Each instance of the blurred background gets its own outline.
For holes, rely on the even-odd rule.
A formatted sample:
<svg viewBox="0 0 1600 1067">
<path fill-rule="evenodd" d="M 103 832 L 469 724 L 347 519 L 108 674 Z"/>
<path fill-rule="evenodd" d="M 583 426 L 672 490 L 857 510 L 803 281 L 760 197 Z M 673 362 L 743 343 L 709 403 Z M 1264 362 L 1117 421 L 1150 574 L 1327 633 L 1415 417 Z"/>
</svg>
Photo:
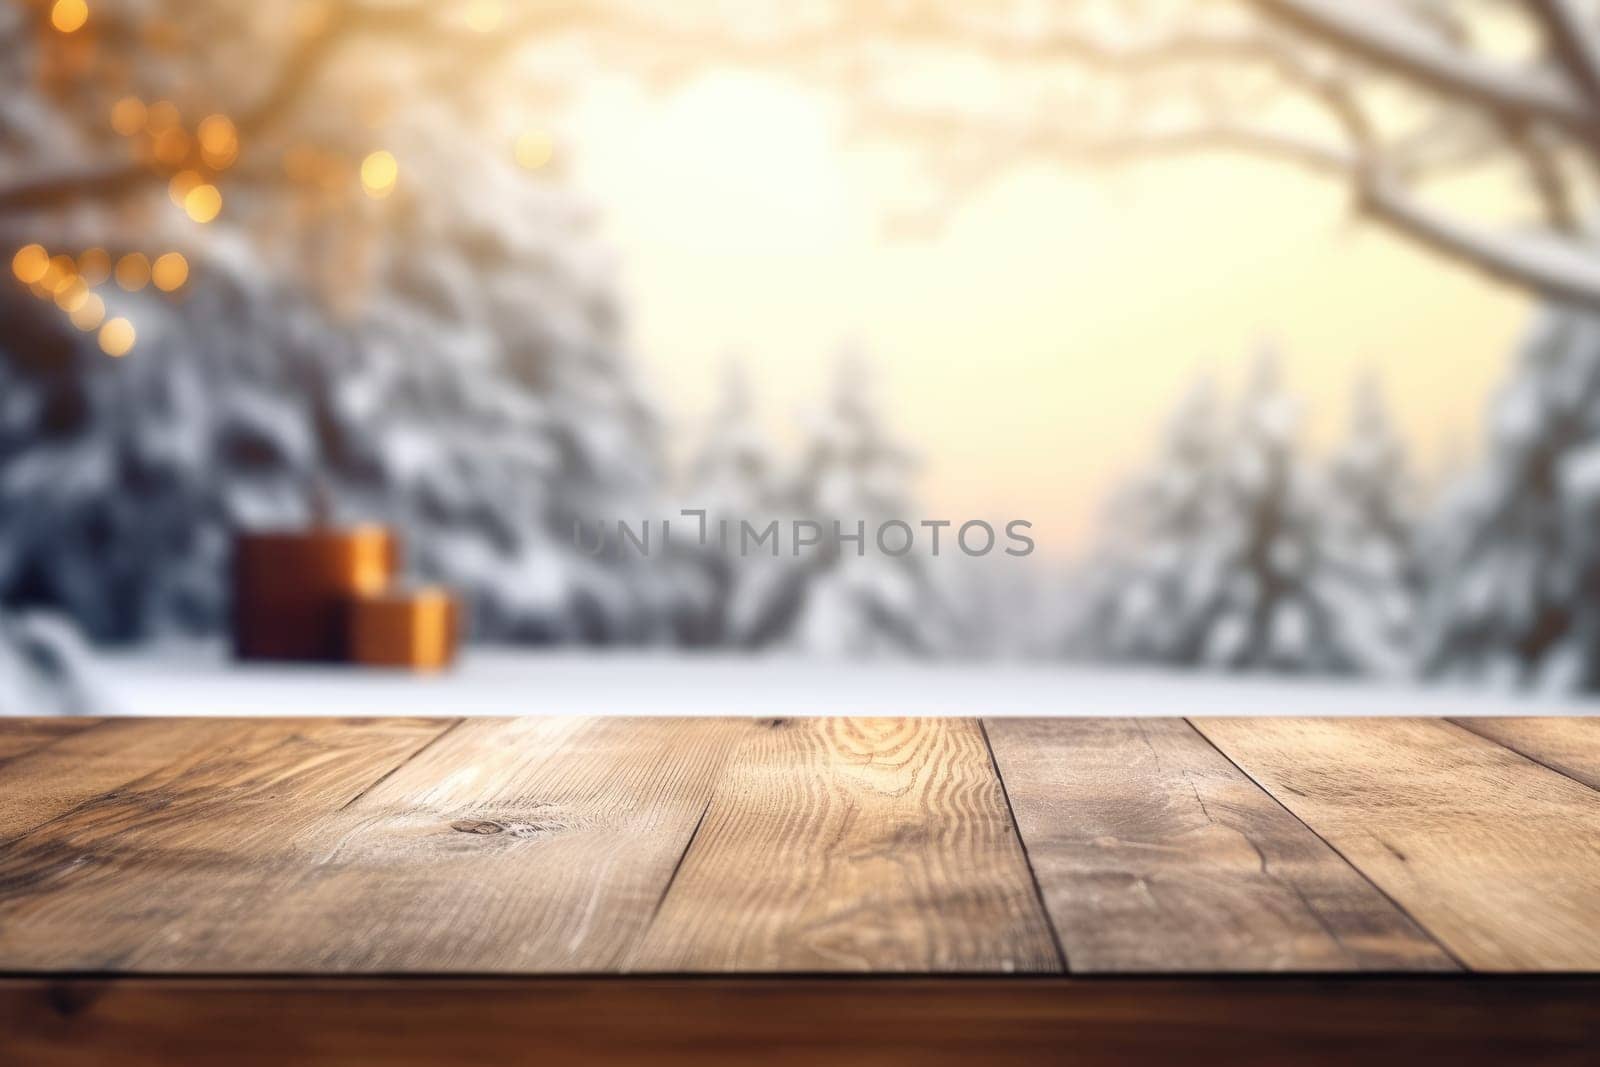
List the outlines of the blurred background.
<svg viewBox="0 0 1600 1067">
<path fill-rule="evenodd" d="M 27 713 L 600 709 L 997 711 L 1404 710 L 1469 700 L 1587 700 L 1600 679 L 1600 246 L 1590 229 L 1600 164 L 1600 6 L 1585 0 L 896 0 L 647 4 L 622 0 L 0 0 L 0 607 L 0 712 Z M 698 543 L 684 508 L 730 523 L 865 526 L 867 542 L 772 554 Z M 980 520 L 1003 534 L 993 552 L 953 550 L 954 530 Z M 909 552 L 883 552 L 872 532 L 898 520 L 918 532 Z M 1032 552 L 1004 553 L 1012 521 L 1027 522 Z M 620 537 L 618 522 L 657 534 L 650 553 Z M 951 523 L 936 556 L 925 520 Z"/>
</svg>

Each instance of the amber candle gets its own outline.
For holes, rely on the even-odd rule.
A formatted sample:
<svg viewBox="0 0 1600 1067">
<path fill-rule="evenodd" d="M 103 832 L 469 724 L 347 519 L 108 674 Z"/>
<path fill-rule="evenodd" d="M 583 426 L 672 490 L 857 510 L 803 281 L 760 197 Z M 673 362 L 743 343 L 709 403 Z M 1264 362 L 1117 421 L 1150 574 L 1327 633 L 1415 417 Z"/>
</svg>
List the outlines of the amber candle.
<svg viewBox="0 0 1600 1067">
<path fill-rule="evenodd" d="M 338 660 L 348 658 L 349 606 L 355 598 L 381 591 L 392 580 L 398 566 L 398 545 L 392 532 L 381 526 L 359 526 L 344 528 L 319 528 L 297 532 L 249 532 L 236 536 L 233 576 L 235 654 L 244 659 Z"/>
<path fill-rule="evenodd" d="M 422 671 L 442 670 L 454 661 L 459 638 L 460 612 L 456 599 L 445 590 L 433 586 L 411 590 L 390 590 L 365 594 L 351 603 L 349 615 L 349 645 L 352 661 L 363 665 L 405 668 Z"/>
</svg>

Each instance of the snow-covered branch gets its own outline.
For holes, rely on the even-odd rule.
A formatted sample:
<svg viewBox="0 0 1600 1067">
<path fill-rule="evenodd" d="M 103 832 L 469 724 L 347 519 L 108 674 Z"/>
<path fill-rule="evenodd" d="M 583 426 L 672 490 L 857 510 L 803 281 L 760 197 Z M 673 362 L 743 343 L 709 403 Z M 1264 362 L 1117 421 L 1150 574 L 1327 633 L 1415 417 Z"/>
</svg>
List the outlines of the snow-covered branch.
<svg viewBox="0 0 1600 1067">
<path fill-rule="evenodd" d="M 1037 54 L 1089 69 L 1113 86 L 1123 86 L 1132 109 L 1130 117 L 1070 128 L 1052 110 L 1018 106 L 999 119 L 953 115 L 942 135 L 981 147 L 966 154 L 980 170 L 1005 167 L 1005 151 L 1033 153 L 1071 164 L 1118 164 L 1154 156 L 1221 149 L 1296 164 L 1344 182 L 1367 217 L 1424 247 L 1506 282 L 1554 299 L 1600 307 L 1600 252 L 1577 236 L 1590 205 L 1582 201 L 1600 170 L 1600 26 L 1571 0 L 1524 0 L 1524 11 L 1544 50 L 1517 61 L 1481 51 L 1465 4 L 1351 2 L 1347 0 L 1241 0 L 1236 9 L 1257 16 L 1253 22 L 1180 18 L 1164 32 L 1125 28 L 1109 36 L 1057 25 L 1035 30 L 1030 39 Z M 1525 229 L 1476 220 L 1437 208 L 1422 188 L 1432 178 L 1509 162 L 1520 168 L 1544 226 Z M 1314 106 L 1339 134 L 1338 144 L 1272 120 L 1271 103 L 1293 98 Z M 1268 70 L 1277 77 L 1277 93 L 1244 107 L 1214 87 L 1246 69 Z M 891 130 L 911 128 L 938 160 L 958 153 L 930 133 L 939 124 L 924 117 L 881 124 Z M 1414 89 L 1404 125 L 1390 89 L 1398 85 Z M 989 19 L 974 50 L 989 50 L 999 20 Z M 934 21 L 954 47 L 960 47 L 954 26 Z M 1178 72 L 1151 91 L 1145 77 Z M 1169 122 L 1174 104 L 1187 120 Z M 1190 48 L 1197 31 L 1205 47 Z M 1014 58 L 1029 53 L 1011 43 Z"/>
<path fill-rule="evenodd" d="M 1600 30 L 1586 18 L 1570 0 L 1530 0 L 1532 8 L 1537 15 L 1553 52 L 1591 101 L 1600 100 Z"/>
<path fill-rule="evenodd" d="M 1508 119 L 1542 119 L 1589 138 L 1596 134 L 1600 119 L 1590 101 L 1566 78 L 1554 71 L 1505 66 L 1452 46 L 1424 26 L 1394 13 L 1389 5 L 1342 2 L 1338 0 L 1248 0 L 1268 17 L 1300 30 L 1351 55 L 1459 101 L 1468 101 Z"/>
<path fill-rule="evenodd" d="M 1436 251 L 1477 268 L 1495 278 L 1529 288 L 1557 302 L 1600 307 L 1600 259 L 1591 243 L 1554 233 L 1537 230 L 1498 231 L 1472 226 L 1430 205 L 1395 181 L 1377 180 L 1363 190 L 1363 203 L 1367 211 L 1399 232 Z"/>
<path fill-rule="evenodd" d="M 479 79 L 498 62 L 540 34 L 583 23 L 580 6 L 568 3 L 531 3 L 514 7 L 493 34 L 462 25 L 451 6 L 419 0 L 385 3 L 378 0 L 346 0 L 324 4 L 316 29 L 294 35 L 285 47 L 274 49 L 264 44 L 261 55 L 272 76 L 254 98 L 231 108 L 226 103 L 231 77 L 224 71 L 208 86 L 196 72 L 194 89 L 210 96 L 214 109 L 234 112 L 233 123 L 245 147 L 296 119 L 342 53 L 359 43 L 374 40 L 419 58 L 442 57 L 458 76 L 439 80 L 442 91 L 457 89 L 472 79 L 460 76 L 464 70 Z M 162 186 L 169 175 L 128 157 L 117 144 L 116 150 L 22 176 L 0 186 L 0 215 L 44 210 L 88 201 L 112 202 Z"/>
</svg>

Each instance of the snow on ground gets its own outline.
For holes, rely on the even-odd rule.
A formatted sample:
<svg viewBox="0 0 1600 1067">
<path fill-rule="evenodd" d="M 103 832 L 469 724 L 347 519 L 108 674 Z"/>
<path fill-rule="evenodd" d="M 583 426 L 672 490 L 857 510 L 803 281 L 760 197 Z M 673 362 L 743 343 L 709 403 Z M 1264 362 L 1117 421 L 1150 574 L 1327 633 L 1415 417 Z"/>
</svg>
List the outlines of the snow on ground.
<svg viewBox="0 0 1600 1067">
<path fill-rule="evenodd" d="M 454 671 L 432 677 L 336 666 L 235 665 L 216 647 L 186 647 L 108 656 L 98 662 L 97 680 L 113 701 L 113 713 L 149 715 L 484 715 L 560 714 L 797 716 L 822 714 L 893 715 L 1492 715 L 1600 713 L 1600 702 L 1534 698 L 1484 692 L 1336 682 L 1091 669 L 1043 664 L 854 662 L 637 652 L 613 653 L 472 649 Z"/>
</svg>

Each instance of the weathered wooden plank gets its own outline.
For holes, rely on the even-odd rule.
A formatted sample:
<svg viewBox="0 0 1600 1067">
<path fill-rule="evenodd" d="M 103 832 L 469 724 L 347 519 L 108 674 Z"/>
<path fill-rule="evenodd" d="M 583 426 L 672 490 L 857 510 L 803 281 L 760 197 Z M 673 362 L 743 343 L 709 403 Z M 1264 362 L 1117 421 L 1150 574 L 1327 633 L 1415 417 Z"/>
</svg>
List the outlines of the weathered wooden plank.
<svg viewBox="0 0 1600 1067">
<path fill-rule="evenodd" d="M 1468 718 L 1453 720 L 1456 724 L 1596 789 L 1600 789 L 1600 717 L 1560 717 Z"/>
<path fill-rule="evenodd" d="M 1441 719 L 1197 719 L 1196 726 L 1232 759 L 1377 884 L 1468 966 L 1481 970 L 1586 970 L 1600 968 L 1600 924 L 1595 921 L 1600 893 L 1600 793 Z"/>
<path fill-rule="evenodd" d="M 100 794 L 13 840 L 0 853 L 0 969 L 163 969 L 171 960 L 210 960 L 212 949 L 250 909 L 253 896 L 294 855 L 287 846 L 318 817 L 350 801 L 450 725 L 445 721 L 410 719 L 197 720 L 175 725 L 212 739 L 132 781 L 121 766 L 121 786 Z M 157 736 L 174 752 L 174 738 L 165 725 L 152 722 L 105 732 L 138 748 Z M 112 749 L 99 760 L 76 768 L 76 778 L 109 780 L 102 767 L 127 763 Z M 103 731 L 92 730 L 43 751 L 48 755 Z"/>
<path fill-rule="evenodd" d="M 728 752 L 750 723 L 725 719 L 469 719 L 354 802 L 298 835 L 283 871 L 249 892 L 249 907 L 200 952 L 177 947 L 143 962 L 164 969 L 400 972 L 567 972 L 611 969 L 644 931 L 687 845 Z"/>
<path fill-rule="evenodd" d="M 100 795 L 168 765 L 221 744 L 234 730 L 227 720 L 174 718 L 170 719 L 111 719 L 0 764 L 0 842 L 24 833 Z"/>
<path fill-rule="evenodd" d="M 628 967 L 642 971 L 1051 971 L 1061 966 L 978 726 L 968 719 L 787 719 L 772 722 L 738 750 L 654 922 Z"/>
<path fill-rule="evenodd" d="M 45 746 L 57 740 L 96 725 L 103 721 L 97 718 L 70 716 L 47 717 L 0 717 L 0 761 L 12 759 Z"/>
<path fill-rule="evenodd" d="M 37 1067 L 173 1067 L 180 1064 L 279 1067 L 408 1067 L 528 1063 L 546 1067 L 628 1065 L 847 1067 L 1071 1064 L 1075 1067 L 1166 1067 L 1175 1063 L 1245 1067 L 1347 1067 L 1351 1064 L 1449 1064 L 1453 1067 L 1591 1067 L 1600 1033 L 1600 978 L 1587 977 L 1455 976 L 1360 976 L 1093 978 L 1089 977 L 787 978 L 389 978 L 215 979 L 151 978 L 34 980 L 0 979 L 0 1030 L 12 1062 Z"/>
<path fill-rule="evenodd" d="M 1049 913 L 1074 972 L 1433 970 L 1455 967 L 1448 955 L 1354 869 L 1230 763 L 1182 719 L 995 719 L 984 723 Z"/>
</svg>

